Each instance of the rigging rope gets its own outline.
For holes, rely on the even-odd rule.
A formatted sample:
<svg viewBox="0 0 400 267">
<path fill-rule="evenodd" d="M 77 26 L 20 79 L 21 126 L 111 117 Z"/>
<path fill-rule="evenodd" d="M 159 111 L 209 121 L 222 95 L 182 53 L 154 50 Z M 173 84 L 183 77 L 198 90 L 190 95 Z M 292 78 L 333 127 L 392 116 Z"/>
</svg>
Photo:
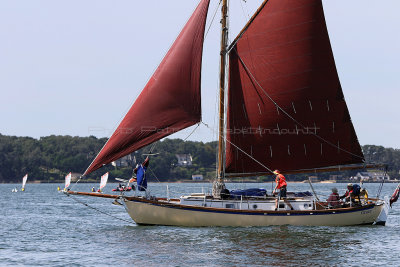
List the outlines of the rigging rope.
<svg viewBox="0 0 400 267">
<path fill-rule="evenodd" d="M 150 169 L 150 171 L 157 180 L 160 184 L 160 181 L 156 175 L 149 166 L 148 169 L 149 171 Z"/>
<path fill-rule="evenodd" d="M 246 19 L 250 20 L 250 16 L 248 11 L 247 9 L 247 13 L 245 12 L 242 1 L 239 1 L 243 12 L 243 14 L 246 18 L 247 15 L 247 18 Z M 243 0 L 243 2 L 247 4 L 246 0 Z"/>
<path fill-rule="evenodd" d="M 81 175 L 77 181 L 71 186 L 70 190 L 72 190 L 78 183 L 83 177 L 83 175 Z"/>
<path fill-rule="evenodd" d="M 268 171 L 268 172 L 273 173 L 273 171 L 269 168 L 256 159 L 246 152 L 236 145 L 234 144 L 230 141 L 224 136 L 223 135 L 224 140 L 233 146 L 247 156 L 253 160 Z M 215 132 L 216 130 L 212 128 L 207 124 L 203 122 L 202 122 L 206 127 Z M 222 133 L 219 134 L 222 136 Z"/>
<path fill-rule="evenodd" d="M 221 4 L 222 0 L 220 0 L 219 3 L 216 8 L 214 12 L 214 14 L 212 18 L 209 26 L 205 34 L 205 37 L 203 38 L 206 38 L 211 27 L 216 16 L 218 10 Z"/>
<path fill-rule="evenodd" d="M 185 141 L 197 130 L 200 125 L 200 121 L 197 125 L 192 131 L 183 141 Z"/>
<path fill-rule="evenodd" d="M 385 169 L 382 182 L 381 183 L 378 190 L 377 197 L 379 199 L 383 186 L 384 182 L 385 182 L 385 178 L 387 174 L 387 167 L 385 167 Z"/>
<path fill-rule="evenodd" d="M 69 194 L 66 195 L 70 197 L 71 197 L 72 200 L 76 201 L 76 202 L 81 204 L 98 212 L 113 218 L 126 222 L 130 224 L 133 224 L 132 221 L 130 221 L 120 218 L 108 213 L 103 211 L 88 204 L 73 197 Z"/>
</svg>

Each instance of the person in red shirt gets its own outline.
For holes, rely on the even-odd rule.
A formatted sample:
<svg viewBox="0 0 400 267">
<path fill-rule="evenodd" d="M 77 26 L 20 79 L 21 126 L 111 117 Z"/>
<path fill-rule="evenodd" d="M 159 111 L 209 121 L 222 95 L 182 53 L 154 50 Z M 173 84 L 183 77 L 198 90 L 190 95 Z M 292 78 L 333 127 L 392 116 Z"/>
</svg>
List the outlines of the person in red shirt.
<svg viewBox="0 0 400 267">
<path fill-rule="evenodd" d="M 273 189 L 273 194 L 275 194 L 276 190 L 279 189 L 279 192 L 278 197 L 275 202 L 276 202 L 275 209 L 276 211 L 278 208 L 278 203 L 279 199 L 283 199 L 286 204 L 293 210 L 293 209 L 292 205 L 288 202 L 286 198 L 287 188 L 286 178 L 281 174 L 279 170 L 276 170 L 272 173 L 276 174 L 276 185 L 274 191 Z"/>
<path fill-rule="evenodd" d="M 332 193 L 327 200 L 328 203 L 328 207 L 332 208 L 336 208 L 340 206 L 340 199 L 337 188 L 332 188 Z"/>
<path fill-rule="evenodd" d="M 353 184 L 349 183 L 347 186 L 347 190 L 344 195 L 340 196 L 340 199 L 345 199 L 346 202 L 350 202 L 354 203 L 354 199 L 357 197 L 359 202 L 357 203 L 361 203 L 360 196 L 360 190 L 357 191 L 359 192 L 355 192 Z M 360 188 L 357 184 L 358 188 Z"/>
</svg>

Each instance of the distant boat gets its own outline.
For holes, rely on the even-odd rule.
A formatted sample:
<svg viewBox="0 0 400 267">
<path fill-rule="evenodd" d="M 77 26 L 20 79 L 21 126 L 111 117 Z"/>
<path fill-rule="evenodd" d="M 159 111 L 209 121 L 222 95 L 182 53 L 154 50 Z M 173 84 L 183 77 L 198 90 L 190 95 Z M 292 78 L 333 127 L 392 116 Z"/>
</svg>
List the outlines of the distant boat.
<svg viewBox="0 0 400 267">
<path fill-rule="evenodd" d="M 134 185 L 133 187 L 131 186 L 120 185 L 122 186 L 118 186 L 117 188 L 112 189 L 112 191 L 116 192 L 131 191 L 133 189 L 134 191 Z"/>
<path fill-rule="evenodd" d="M 28 175 L 27 173 L 23 178 L 22 181 L 22 186 L 21 191 L 25 191 L 25 186 L 27 181 Z"/>
<path fill-rule="evenodd" d="M 12 189 L 12 192 L 18 192 L 18 190 L 19 189 L 16 188 Z"/>
<path fill-rule="evenodd" d="M 223 182 L 228 178 L 272 175 L 274 169 L 278 169 L 284 174 L 341 171 L 345 170 L 382 167 L 375 164 L 367 164 L 356 135 L 345 100 L 333 56 L 321 0 L 265 0 L 234 40 L 228 45 L 228 18 L 236 18 L 228 14 L 228 0 L 221 0 L 221 32 L 219 106 L 219 128 L 210 130 L 218 133 L 218 158 L 212 194 L 197 193 L 175 199 L 140 196 L 109 195 L 80 192 L 69 192 L 73 194 L 109 198 L 121 198 L 127 212 L 137 224 L 151 225 L 202 226 L 244 226 L 293 225 L 340 226 L 385 223 L 388 203 L 381 199 L 361 199 L 357 204 L 333 209 L 308 192 L 288 192 L 288 204 L 272 195 L 267 195 L 265 190 L 229 191 Z M 201 79 L 203 43 L 209 0 L 202 0 L 194 12 L 135 102 L 118 127 L 85 172 L 85 176 L 107 164 L 180 130 L 202 122 L 201 111 Z"/>
<path fill-rule="evenodd" d="M 112 189 L 112 191 L 116 191 L 120 192 L 127 191 L 135 190 L 135 186 L 132 184 L 131 186 L 130 184 L 137 180 L 134 177 L 130 179 L 129 180 L 120 178 L 115 178 L 115 180 L 125 183 L 123 184 L 119 183 L 119 186 L 116 188 Z"/>
<path fill-rule="evenodd" d="M 72 175 L 71 171 L 70 173 L 67 174 L 65 178 L 65 184 L 64 191 L 67 191 L 69 186 L 70 186 Z"/>
<path fill-rule="evenodd" d="M 105 174 L 101 176 L 100 186 L 98 191 L 99 193 L 103 191 L 102 190 L 106 185 L 108 180 L 109 172 L 105 173 Z"/>
</svg>

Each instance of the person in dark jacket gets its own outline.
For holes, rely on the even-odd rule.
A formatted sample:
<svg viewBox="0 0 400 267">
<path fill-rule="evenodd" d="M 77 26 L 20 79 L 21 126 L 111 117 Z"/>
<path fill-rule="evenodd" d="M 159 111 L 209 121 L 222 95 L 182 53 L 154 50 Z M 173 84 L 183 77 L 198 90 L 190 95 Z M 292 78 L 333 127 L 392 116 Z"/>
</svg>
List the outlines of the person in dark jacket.
<svg viewBox="0 0 400 267">
<path fill-rule="evenodd" d="M 358 185 L 353 186 L 353 184 L 349 183 L 347 186 L 347 190 L 344 195 L 341 196 L 340 199 L 345 199 L 346 202 L 350 202 L 354 203 L 354 200 L 357 196 L 359 203 L 361 203 L 360 196 L 360 186 Z"/>
<path fill-rule="evenodd" d="M 147 157 L 143 163 L 139 165 L 138 164 L 134 170 L 135 175 L 136 174 L 137 183 L 137 187 L 139 191 L 146 191 L 147 187 L 146 171 L 149 165 L 149 157 Z"/>
</svg>

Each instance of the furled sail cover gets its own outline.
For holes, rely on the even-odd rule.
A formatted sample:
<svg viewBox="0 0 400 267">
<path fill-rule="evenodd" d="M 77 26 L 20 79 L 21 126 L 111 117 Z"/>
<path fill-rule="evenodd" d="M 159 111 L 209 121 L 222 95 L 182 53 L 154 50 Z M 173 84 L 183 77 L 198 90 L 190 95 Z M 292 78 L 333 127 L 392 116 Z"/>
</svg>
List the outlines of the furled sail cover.
<svg viewBox="0 0 400 267">
<path fill-rule="evenodd" d="M 109 163 L 162 138 L 201 121 L 201 94 L 200 90 L 201 74 L 201 66 L 205 24 L 206 22 L 209 0 L 202 0 L 149 81 L 116 130 L 96 158 L 85 172 L 87 174 L 99 168 L 103 165 Z"/>
<path fill-rule="evenodd" d="M 268 0 L 258 13 L 230 52 L 227 129 L 226 173 L 243 173 L 266 172 L 266 169 L 246 155 L 242 150 L 269 168 L 284 171 L 291 171 L 357 163 L 363 162 L 363 155 L 354 130 L 344 98 L 337 72 L 326 26 L 321 0 Z M 279 110 L 274 102 L 283 109 Z"/>
</svg>

